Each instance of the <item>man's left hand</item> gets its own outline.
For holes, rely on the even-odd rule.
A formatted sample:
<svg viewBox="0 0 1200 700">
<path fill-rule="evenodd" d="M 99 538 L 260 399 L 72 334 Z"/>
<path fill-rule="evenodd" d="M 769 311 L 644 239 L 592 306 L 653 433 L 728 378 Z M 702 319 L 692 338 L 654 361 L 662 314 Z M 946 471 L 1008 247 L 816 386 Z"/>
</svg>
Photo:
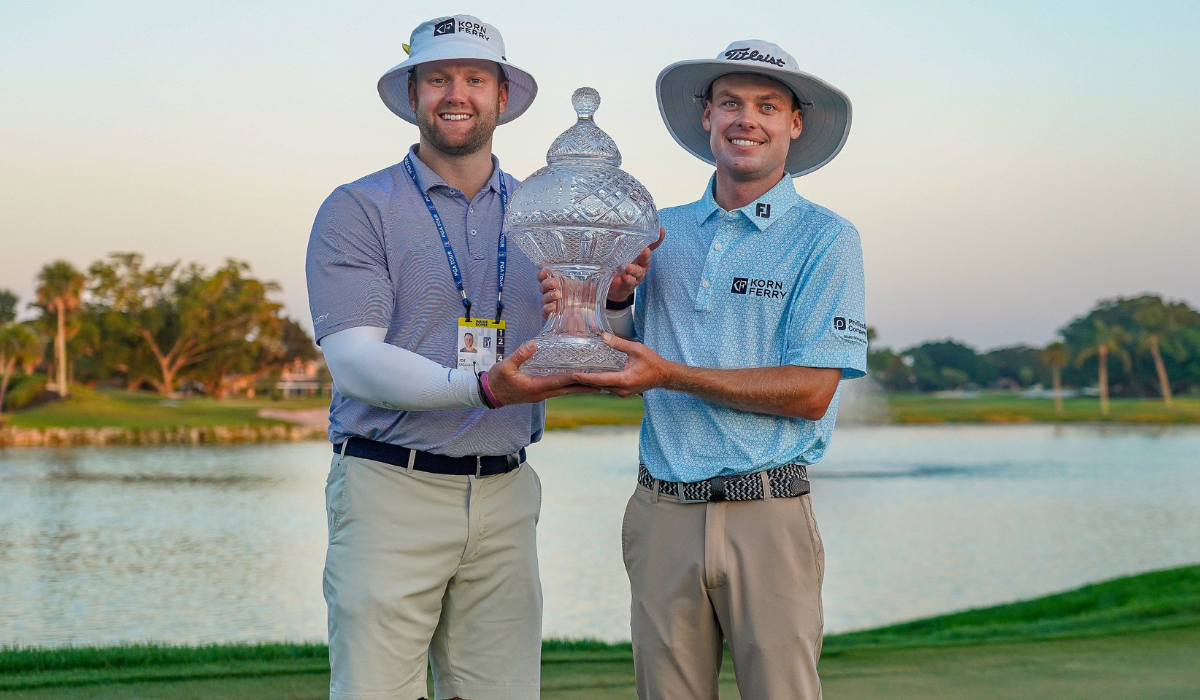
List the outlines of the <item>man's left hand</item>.
<svg viewBox="0 0 1200 700">
<path fill-rule="evenodd" d="M 626 397 L 633 394 L 640 394 L 649 389 L 664 386 L 668 381 L 677 365 L 664 359 L 651 349 L 640 343 L 625 340 L 614 335 L 605 333 L 602 337 L 605 343 L 615 349 L 628 355 L 628 359 L 623 370 L 618 372 L 578 373 L 573 376 L 573 382 L 602 389 L 621 397 Z"/>
<path fill-rule="evenodd" d="M 652 252 L 662 244 L 665 236 L 665 228 L 660 228 L 660 235 L 657 240 L 641 252 L 635 260 L 622 271 L 620 271 L 615 275 L 611 284 L 607 298 L 615 302 L 622 302 L 629 298 L 645 276 L 651 261 Z"/>
</svg>

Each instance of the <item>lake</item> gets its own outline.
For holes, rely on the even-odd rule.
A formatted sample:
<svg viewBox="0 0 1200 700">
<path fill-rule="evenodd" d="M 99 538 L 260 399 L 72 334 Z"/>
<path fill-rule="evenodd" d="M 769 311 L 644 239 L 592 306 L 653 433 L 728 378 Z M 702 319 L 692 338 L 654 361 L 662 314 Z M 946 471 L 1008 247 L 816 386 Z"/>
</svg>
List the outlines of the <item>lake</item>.
<svg viewBox="0 0 1200 700">
<path fill-rule="evenodd" d="M 1200 429 L 1183 427 L 1057 426 L 839 427 L 826 459 L 811 470 L 814 506 L 828 555 L 824 595 L 828 631 L 836 632 L 1035 596 L 1125 574 L 1200 562 Z M 222 447 L 0 449 L 0 644 L 53 645 L 148 640 L 195 643 L 234 640 L 323 640 L 326 632 L 321 582 L 326 536 L 323 490 L 331 453 L 324 442 Z M 638 465 L 636 429 L 552 431 L 529 454 L 545 485 L 539 547 L 545 594 L 545 634 L 627 640 L 629 593 L 620 554 L 620 522 Z"/>
</svg>

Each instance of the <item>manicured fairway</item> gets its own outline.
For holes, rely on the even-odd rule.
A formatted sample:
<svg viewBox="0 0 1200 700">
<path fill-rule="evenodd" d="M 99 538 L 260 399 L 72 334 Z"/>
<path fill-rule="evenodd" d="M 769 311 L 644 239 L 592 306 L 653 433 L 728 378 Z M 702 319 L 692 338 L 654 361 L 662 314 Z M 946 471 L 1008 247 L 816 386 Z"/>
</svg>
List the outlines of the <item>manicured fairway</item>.
<svg viewBox="0 0 1200 700">
<path fill-rule="evenodd" d="M 1103 638 L 898 650 L 867 650 L 848 652 L 823 660 L 821 668 L 827 700 L 1026 700 L 1037 697 L 1064 700 L 1192 700 L 1200 696 L 1200 626 Z M 313 700 L 327 698 L 328 678 L 324 672 L 295 675 L 41 688 L 0 693 L 3 700 L 203 700 L 255 698 L 278 700 Z M 631 661 L 546 664 L 544 669 L 542 697 L 546 700 L 635 700 Z M 721 699 L 739 698 L 728 663 L 723 674 Z"/>
<path fill-rule="evenodd" d="M 23 410 L 5 414 L 6 421 L 15 427 L 34 428 L 105 428 L 154 429 L 188 427 L 284 425 L 279 421 L 261 418 L 257 413 L 262 409 L 302 409 L 328 405 L 328 398 L 291 399 L 284 400 L 232 398 L 219 401 L 204 397 L 169 400 L 154 393 L 113 390 L 94 390 L 74 386 L 70 397 Z"/>
<path fill-rule="evenodd" d="M 307 409 L 327 407 L 329 399 L 320 397 L 274 401 L 268 398 L 215 400 L 204 397 L 168 400 L 152 393 L 78 388 L 71 398 L 4 415 L 4 420 L 14 427 L 37 428 L 106 428 L 151 429 L 191 427 L 278 425 L 280 421 L 259 417 L 260 409 Z M 886 408 L 881 406 L 877 418 L 886 422 L 918 424 L 941 423 L 1109 422 L 1120 423 L 1200 423 L 1200 398 L 1178 397 L 1172 409 L 1155 399 L 1113 399 L 1110 417 L 1101 416 L 1097 398 L 1068 399 L 1063 414 L 1056 414 L 1052 400 L 1023 398 L 1010 392 L 985 392 L 969 398 L 947 398 L 924 394 L 893 394 L 885 396 Z M 581 394 L 552 399 L 547 404 L 547 428 L 566 429 L 584 426 L 640 425 L 644 404 L 639 396 L 623 399 L 607 394 Z"/>
<path fill-rule="evenodd" d="M 1200 423 L 1200 399 L 1192 397 L 1177 398 L 1170 409 L 1159 399 L 1113 399 L 1109 416 L 1102 416 L 1098 398 L 1076 398 L 1065 401 L 1063 413 L 1057 413 L 1052 399 L 1026 398 L 1010 392 L 983 392 L 976 396 L 960 398 L 949 398 L 926 394 L 891 394 L 887 396 L 889 421 L 896 423 L 975 423 L 1074 422 L 1159 423 Z"/>
<path fill-rule="evenodd" d="M 1200 565 L 1118 579 L 1043 598 L 828 638 L 821 670 L 829 700 L 962 700 L 1050 698 L 1056 700 L 1179 700 L 1200 698 Z M 91 649 L 0 651 L 0 700 L 222 700 L 238 698 L 311 699 L 327 697 L 328 673 L 321 645 L 279 645 L 179 648 L 146 646 Z M 550 700 L 610 700 L 635 698 L 630 646 L 548 641 L 543 654 L 543 698 Z M 722 699 L 738 698 L 729 662 L 722 673 Z"/>
</svg>

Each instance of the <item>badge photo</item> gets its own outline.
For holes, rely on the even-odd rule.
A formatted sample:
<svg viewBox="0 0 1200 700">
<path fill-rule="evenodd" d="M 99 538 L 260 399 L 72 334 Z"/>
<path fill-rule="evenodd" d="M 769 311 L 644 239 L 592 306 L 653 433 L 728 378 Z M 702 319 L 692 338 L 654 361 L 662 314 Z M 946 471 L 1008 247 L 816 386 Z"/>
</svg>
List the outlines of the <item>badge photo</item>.
<svg viewBox="0 0 1200 700">
<path fill-rule="evenodd" d="M 469 369 L 477 373 L 486 371 L 503 359 L 504 341 L 504 321 L 496 321 L 485 319 L 472 319 L 460 318 L 458 323 L 457 344 L 457 368 Z"/>
</svg>

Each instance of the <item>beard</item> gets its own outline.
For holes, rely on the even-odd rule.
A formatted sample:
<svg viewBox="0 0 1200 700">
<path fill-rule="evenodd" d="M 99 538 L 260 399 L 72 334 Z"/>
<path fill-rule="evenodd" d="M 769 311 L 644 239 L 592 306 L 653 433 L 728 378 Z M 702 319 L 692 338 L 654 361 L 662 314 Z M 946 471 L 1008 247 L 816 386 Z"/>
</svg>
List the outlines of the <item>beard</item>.
<svg viewBox="0 0 1200 700">
<path fill-rule="evenodd" d="M 448 155 L 455 156 L 469 155 L 479 151 L 489 142 L 498 123 L 499 102 L 492 109 L 478 113 L 474 118 L 474 126 L 464 135 L 451 142 L 440 129 L 440 118 L 435 114 L 422 109 L 416 109 L 417 123 L 422 139 L 438 150 Z"/>
</svg>

